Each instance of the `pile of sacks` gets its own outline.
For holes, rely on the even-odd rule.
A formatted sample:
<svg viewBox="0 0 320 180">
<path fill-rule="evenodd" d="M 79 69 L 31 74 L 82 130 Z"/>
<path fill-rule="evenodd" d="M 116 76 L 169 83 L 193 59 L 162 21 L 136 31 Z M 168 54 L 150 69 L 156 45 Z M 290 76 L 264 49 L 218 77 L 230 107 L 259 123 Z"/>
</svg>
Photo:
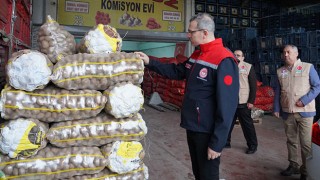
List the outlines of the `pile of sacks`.
<svg viewBox="0 0 320 180">
<path fill-rule="evenodd" d="M 257 81 L 257 87 L 256 98 L 254 104 L 255 107 L 267 112 L 271 112 L 273 111 L 274 93 L 275 95 L 273 88 L 269 86 L 263 86 L 261 82 Z"/>
<path fill-rule="evenodd" d="M 88 179 L 93 178 L 114 179 L 148 179 L 148 170 L 143 161 L 145 153 L 140 141 L 146 136 L 147 130 L 146 124 L 139 112 L 143 105 L 144 100 L 140 86 L 144 72 L 143 62 L 136 54 L 121 52 L 121 38 L 115 29 L 107 25 L 100 24 L 96 26 L 85 35 L 78 47 L 81 53 L 76 54 L 76 44 L 73 36 L 62 28 L 57 22 L 48 17 L 46 23 L 41 26 L 39 33 L 39 50 L 23 50 L 13 54 L 8 61 L 7 70 L 7 84 L 1 93 L 0 108 L 1 116 L 8 121 L 1 125 L 0 142 L 0 169 L 6 178 L 11 179 Z"/>
<path fill-rule="evenodd" d="M 166 102 L 170 103 L 179 107 L 182 107 L 182 103 L 185 92 L 185 90 L 186 80 L 175 80 L 169 79 L 152 71 L 147 68 L 145 68 L 143 86 L 144 95 L 149 96 L 154 92 L 158 92 L 160 96 L 163 101 Z M 168 58 L 163 57 L 165 58 L 149 57 L 152 59 L 159 61 L 163 63 L 176 63 L 174 64 L 182 63 L 187 60 L 187 57 L 180 55 L 176 56 L 178 57 Z"/>
</svg>

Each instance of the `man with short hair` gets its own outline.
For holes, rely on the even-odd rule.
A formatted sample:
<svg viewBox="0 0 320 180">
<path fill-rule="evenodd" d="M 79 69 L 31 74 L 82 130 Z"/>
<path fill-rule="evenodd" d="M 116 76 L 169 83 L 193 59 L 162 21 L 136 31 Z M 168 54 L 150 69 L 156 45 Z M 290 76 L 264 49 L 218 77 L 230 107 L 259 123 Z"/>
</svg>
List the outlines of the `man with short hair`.
<svg viewBox="0 0 320 180">
<path fill-rule="evenodd" d="M 290 176 L 293 174 L 297 174 L 301 173 L 300 180 L 307 180 L 306 160 L 311 154 L 311 136 L 313 120 L 313 117 L 316 113 L 315 104 L 314 100 L 320 91 L 320 82 L 318 74 L 312 64 L 303 62 L 298 57 L 298 48 L 293 45 L 286 45 L 283 50 L 282 57 L 284 59 L 285 65 L 281 67 L 277 70 L 278 82 L 275 87 L 274 108 L 273 113 L 278 119 L 280 116 L 280 107 L 283 113 L 281 115 L 284 120 L 285 131 L 287 138 L 288 159 L 289 165 L 287 169 L 281 172 L 281 175 L 286 176 Z M 299 171 L 298 155 L 299 149 L 299 140 L 301 150 L 302 164 Z"/>
<path fill-rule="evenodd" d="M 239 102 L 229 134 L 228 140 L 227 141 L 226 148 L 231 148 L 231 134 L 236 120 L 238 117 L 245 138 L 247 143 L 248 148 L 246 151 L 247 154 L 252 154 L 256 152 L 258 144 L 257 139 L 256 133 L 253 120 L 251 116 L 251 110 L 254 106 L 254 101 L 255 101 L 257 85 L 256 84 L 256 78 L 254 69 L 251 64 L 244 61 L 245 59 L 243 52 L 240 50 L 234 50 L 234 54 L 238 61 L 240 86 L 239 97 Z"/>
<path fill-rule="evenodd" d="M 172 64 L 163 64 L 158 61 L 152 60 L 145 54 L 141 52 L 136 52 L 141 58 L 149 69 L 167 77 L 173 79 L 186 79 L 186 85 L 184 98 L 181 113 L 181 122 L 180 126 L 186 129 L 188 145 L 191 158 L 193 174 L 197 180 L 219 180 L 219 173 L 220 157 L 223 147 L 225 146 L 230 127 L 233 120 L 233 115 L 236 111 L 239 89 L 239 76 L 237 63 L 232 52 L 223 47 L 222 39 L 214 37 L 215 25 L 212 16 L 206 13 L 202 14 L 201 13 L 191 17 L 187 35 L 192 45 L 200 48 L 195 50 L 187 61 L 178 65 Z"/>
</svg>

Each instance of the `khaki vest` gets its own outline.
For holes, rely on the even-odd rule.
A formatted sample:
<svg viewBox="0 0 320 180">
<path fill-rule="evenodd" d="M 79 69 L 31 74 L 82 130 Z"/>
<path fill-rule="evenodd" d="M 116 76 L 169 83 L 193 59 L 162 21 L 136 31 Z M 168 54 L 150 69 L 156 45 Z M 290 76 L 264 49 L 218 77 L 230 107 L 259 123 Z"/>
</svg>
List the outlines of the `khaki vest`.
<svg viewBox="0 0 320 180">
<path fill-rule="evenodd" d="M 248 102 L 250 90 L 248 78 L 250 70 L 252 66 L 252 65 L 243 61 L 238 64 L 239 70 L 240 89 L 239 92 L 239 104 L 243 104 Z"/>
<path fill-rule="evenodd" d="M 314 100 L 312 101 L 308 104 L 303 107 L 297 107 L 295 104 L 301 97 L 305 95 L 309 92 L 311 87 L 309 81 L 309 74 L 311 65 L 312 64 L 303 62 L 302 63 L 300 59 L 298 59 L 295 63 L 291 71 L 286 68 L 288 67 L 283 66 L 277 70 L 277 74 L 280 84 L 281 88 L 280 101 L 281 106 L 283 111 L 288 113 L 303 112 L 314 112 L 315 110 L 315 102 Z"/>
</svg>

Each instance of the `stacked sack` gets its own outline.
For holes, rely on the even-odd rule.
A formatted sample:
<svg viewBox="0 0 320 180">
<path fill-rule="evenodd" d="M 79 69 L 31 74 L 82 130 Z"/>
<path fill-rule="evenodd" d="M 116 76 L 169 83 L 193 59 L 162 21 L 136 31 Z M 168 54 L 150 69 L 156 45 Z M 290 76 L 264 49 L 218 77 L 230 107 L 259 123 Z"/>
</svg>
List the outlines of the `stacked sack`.
<svg viewBox="0 0 320 180">
<path fill-rule="evenodd" d="M 274 95 L 274 91 L 272 87 L 268 86 L 263 86 L 261 82 L 257 81 L 257 85 L 256 98 L 254 104 L 255 107 L 263 110 L 268 112 L 272 112 L 273 110 Z"/>
<path fill-rule="evenodd" d="M 143 164 L 144 150 L 140 142 L 147 134 L 147 128 L 144 120 L 138 112 L 143 106 L 144 101 L 140 85 L 142 81 L 144 70 L 143 61 L 133 53 L 120 52 L 121 42 L 120 36 L 115 29 L 107 25 L 99 25 L 95 27 L 84 37 L 82 46 L 87 48 L 86 52 L 95 53 L 94 49 L 103 49 L 103 51 L 96 54 L 75 54 L 75 45 L 73 36 L 61 28 L 58 23 L 48 17 L 47 22 L 40 28 L 39 39 L 40 52 L 35 50 L 25 50 L 14 53 L 8 61 L 7 70 L 8 84 L 1 93 L 0 109 L 2 117 L 7 120 L 0 128 L 0 169 L 7 179 L 106 179 L 148 179 L 148 168 Z M 92 32 L 97 32 L 98 28 L 99 36 Z M 94 42 L 99 37 L 99 43 Z"/>
<path fill-rule="evenodd" d="M 164 102 L 168 102 L 178 106 L 181 107 L 185 91 L 185 87 L 186 81 L 184 80 L 172 80 L 160 75 L 155 72 L 149 70 L 149 69 L 145 68 L 144 79 L 143 84 L 143 88 L 145 95 L 149 96 L 154 92 L 158 92 L 161 98 Z M 181 57 L 177 58 L 163 58 L 149 57 L 152 59 L 160 61 L 164 63 L 173 63 L 175 64 L 183 62 L 188 59 L 185 57 Z"/>
</svg>

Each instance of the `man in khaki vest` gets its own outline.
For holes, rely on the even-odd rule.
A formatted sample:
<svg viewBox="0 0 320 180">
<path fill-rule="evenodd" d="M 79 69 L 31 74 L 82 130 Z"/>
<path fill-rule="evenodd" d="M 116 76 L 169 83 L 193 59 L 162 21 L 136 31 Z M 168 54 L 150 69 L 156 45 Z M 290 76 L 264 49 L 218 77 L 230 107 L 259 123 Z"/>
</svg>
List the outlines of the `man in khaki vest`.
<svg viewBox="0 0 320 180">
<path fill-rule="evenodd" d="M 231 135 L 235 121 L 238 118 L 243 131 L 244 136 L 246 140 L 248 148 L 246 152 L 248 154 L 252 154 L 256 152 L 258 144 L 257 139 L 256 133 L 252 117 L 251 116 L 251 110 L 255 101 L 257 85 L 256 84 L 256 78 L 254 69 L 250 63 L 244 62 L 245 57 L 241 50 L 235 50 L 234 53 L 239 62 L 238 66 L 239 70 L 239 78 L 240 82 L 239 99 L 237 109 L 234 118 L 233 123 L 229 132 L 227 143 L 225 148 L 231 148 Z"/>
<path fill-rule="evenodd" d="M 315 104 L 314 100 L 320 91 L 320 82 L 318 74 L 312 64 L 303 62 L 298 57 L 298 50 L 296 46 L 292 45 L 286 45 L 283 50 L 282 57 L 284 59 L 285 65 L 278 69 L 277 72 L 278 82 L 275 88 L 274 106 L 274 110 L 273 114 L 279 119 L 281 111 L 281 115 L 284 120 L 285 131 L 287 138 L 288 159 L 289 165 L 287 169 L 281 172 L 281 175 L 286 176 L 290 176 L 293 174 L 297 174 L 301 173 L 300 180 L 304 180 L 307 179 L 306 163 L 306 158 L 311 155 L 311 136 L 313 117 L 316 113 Z M 298 149 L 299 145 L 299 141 L 300 141 L 302 164 L 299 171 L 298 157 L 300 149 Z"/>
</svg>

